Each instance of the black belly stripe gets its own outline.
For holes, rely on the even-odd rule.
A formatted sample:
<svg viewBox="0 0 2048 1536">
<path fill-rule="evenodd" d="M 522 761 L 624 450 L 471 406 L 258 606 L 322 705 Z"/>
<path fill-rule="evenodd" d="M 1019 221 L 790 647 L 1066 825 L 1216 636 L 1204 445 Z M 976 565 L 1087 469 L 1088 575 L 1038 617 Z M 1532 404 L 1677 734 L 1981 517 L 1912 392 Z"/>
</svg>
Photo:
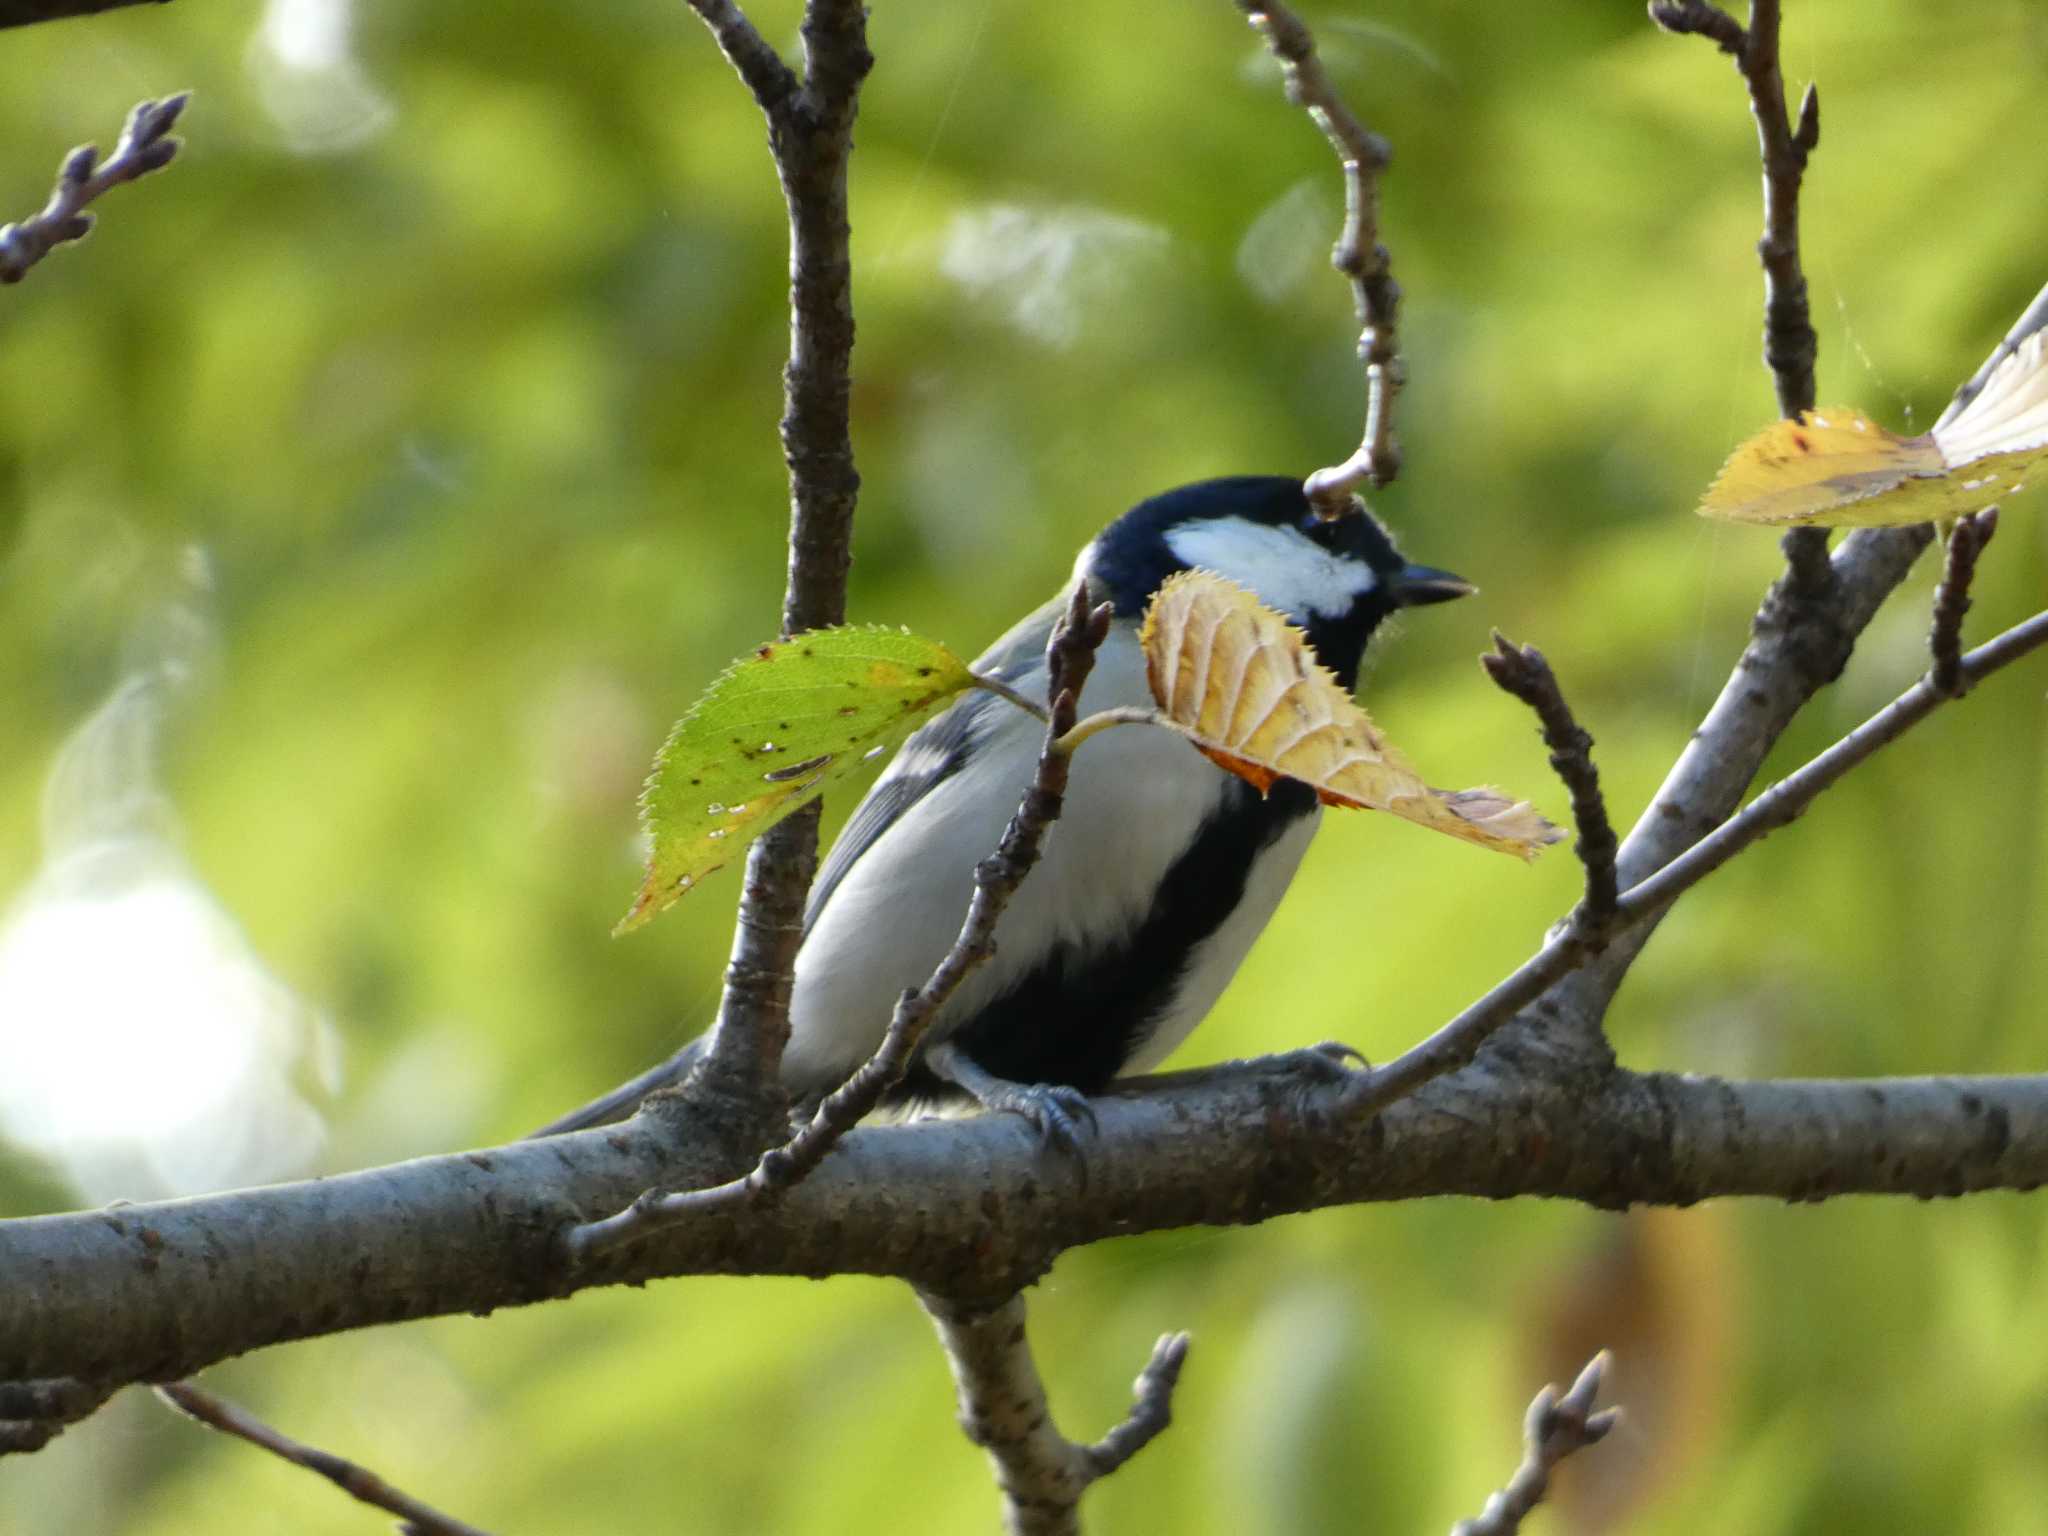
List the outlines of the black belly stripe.
<svg viewBox="0 0 2048 1536">
<path fill-rule="evenodd" d="M 1099 1092 L 1120 1072 L 1171 1004 L 1193 951 L 1220 928 L 1241 901 L 1254 858 L 1315 807 L 1315 792 L 1293 780 L 1279 780 L 1266 797 L 1234 778 L 1220 807 L 1202 826 L 1168 872 L 1151 912 L 1117 944 L 1083 951 L 1064 945 L 948 1037 L 981 1068 L 1011 1081 L 1072 1086 L 1088 1093 Z M 914 1067 L 897 1099 L 928 1099 L 941 1087 L 922 1067 Z"/>
</svg>

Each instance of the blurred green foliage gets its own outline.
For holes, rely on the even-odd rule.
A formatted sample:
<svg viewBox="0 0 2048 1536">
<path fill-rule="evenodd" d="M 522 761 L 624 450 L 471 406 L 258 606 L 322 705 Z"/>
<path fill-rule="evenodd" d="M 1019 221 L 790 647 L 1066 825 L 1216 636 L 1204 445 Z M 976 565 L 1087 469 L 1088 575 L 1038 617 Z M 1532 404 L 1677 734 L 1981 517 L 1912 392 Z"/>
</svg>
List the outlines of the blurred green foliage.
<svg viewBox="0 0 2048 1536">
<path fill-rule="evenodd" d="M 726 660 L 771 634 L 781 593 L 784 486 L 774 427 L 785 338 L 783 220 L 756 113 L 682 4 L 361 7 L 188 1 L 0 35 L 0 210 L 29 212 L 68 145 L 111 135 L 133 100 L 191 86 L 184 158 L 103 202 L 101 228 L 0 299 L 0 894 L 35 875 L 38 799 L 54 750 L 147 650 L 166 603 L 204 617 L 206 675 L 176 711 L 163 772 L 192 864 L 270 970 L 332 1020 L 344 1061 L 323 1168 L 505 1139 L 647 1064 L 709 1018 L 738 881 L 723 873 L 646 934 L 608 936 L 636 881 L 633 795 L 666 726 Z M 1443 1529 L 1508 1474 L 1529 1392 L 1609 1342 L 1630 1428 L 1575 1466 L 1553 1529 L 1777 1532 L 2048 1529 L 2048 1229 L 2037 1197 L 1954 1204 L 1730 1205 L 1630 1219 L 1532 1203 L 1336 1210 L 1247 1231 L 1160 1234 L 1068 1256 L 1032 1300 L 1041 1360 L 1070 1433 L 1099 1433 L 1160 1330 L 1196 1335 L 1172 1434 L 1090 1497 L 1094 1529 L 1187 1532 Z M 1471 665 L 1492 624 L 1546 649 L 1592 730 L 1617 812 L 1640 806 L 1733 661 L 1778 554 L 1770 536 L 1700 523 L 1689 509 L 1728 448 L 1772 414 L 1759 353 L 1758 171 L 1738 81 L 1707 44 L 1656 35 L 1634 3 L 1515 7 L 1347 0 L 1310 10 L 1336 78 L 1396 149 L 1384 225 L 1406 291 L 1405 476 L 1379 503 L 1417 556 L 1479 579 L 1483 597 L 1416 618 L 1366 685 L 1375 716 L 1442 782 L 1496 781 L 1556 802 L 1530 722 Z M 858 443 L 865 483 L 851 611 L 976 648 L 1057 586 L 1089 532 L 1136 497 L 1213 472 L 1303 471 L 1349 451 L 1361 407 L 1346 291 L 1321 265 L 1339 197 L 1332 162 L 1225 0 L 1136 0 L 1112 9 L 878 0 L 854 172 Z M 210 1378 L 278 1422 L 491 1529 L 824 1532 L 988 1530 L 995 1502 L 925 1323 L 898 1285 L 705 1279 L 272 1351 Z M 2048 971 L 2048 713 L 2036 664 L 1922 730 L 1686 902 L 1637 968 L 1612 1023 L 1629 1063 L 1721 1072 L 1833 1074 L 2038 1069 Z M 2035 0 L 1790 0 L 1787 72 L 1820 81 L 1824 129 L 1805 208 L 1823 399 L 1924 428 L 2041 282 L 2048 15 Z M 1569 859 L 1525 871 L 1380 817 L 1334 817 L 1282 913 L 1187 1062 L 1344 1037 L 1377 1058 L 1399 1049 L 1520 959 L 1574 896 Z M 0 1533 L 365 1532 L 378 1520 L 311 1478 L 130 1398 L 6 1474 Z M 1915 677 L 1931 576 L 1923 567 L 1780 752 L 1793 764 Z M 2048 508 L 2018 506 L 1985 564 L 1972 632 L 2019 619 L 2048 592 Z M 0 1208 L 23 1213 L 76 1198 L 27 1153 L 0 1160 Z M 763 30 L 792 40 L 796 0 L 763 1 Z"/>
</svg>

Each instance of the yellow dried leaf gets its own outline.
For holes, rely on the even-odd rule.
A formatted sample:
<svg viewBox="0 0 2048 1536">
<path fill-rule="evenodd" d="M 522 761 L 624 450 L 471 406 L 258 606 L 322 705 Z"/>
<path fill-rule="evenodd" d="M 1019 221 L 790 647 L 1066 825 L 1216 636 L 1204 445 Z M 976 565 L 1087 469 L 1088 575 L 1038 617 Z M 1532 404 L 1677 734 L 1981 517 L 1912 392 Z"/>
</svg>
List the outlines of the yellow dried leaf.
<svg viewBox="0 0 2048 1536">
<path fill-rule="evenodd" d="M 2018 494 L 2048 457 L 2048 331 L 2026 335 L 1985 375 L 1981 387 L 1926 434 L 1907 438 L 1893 434 L 1854 409 L 1830 408 L 1774 423 L 1735 449 L 1704 497 L 1699 510 L 1706 515 L 1767 525 L 1890 526 L 1955 519 Z"/>
<path fill-rule="evenodd" d="M 1304 634 L 1241 587 L 1208 571 L 1189 571 L 1170 577 L 1154 599 L 1141 632 L 1151 689 L 1163 713 L 1214 761 L 1265 792 L 1281 776 L 1309 784 L 1326 804 L 1382 810 L 1467 841 L 1529 859 L 1563 835 L 1527 803 L 1514 801 L 1492 789 L 1445 791 L 1429 787 L 1312 652 Z"/>
</svg>

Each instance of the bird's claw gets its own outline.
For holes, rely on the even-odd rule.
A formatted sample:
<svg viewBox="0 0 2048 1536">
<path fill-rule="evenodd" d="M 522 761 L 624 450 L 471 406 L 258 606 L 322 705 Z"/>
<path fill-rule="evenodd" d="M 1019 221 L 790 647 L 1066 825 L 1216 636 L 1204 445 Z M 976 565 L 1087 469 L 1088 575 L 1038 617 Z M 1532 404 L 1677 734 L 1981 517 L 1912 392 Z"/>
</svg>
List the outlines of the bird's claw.
<svg viewBox="0 0 2048 1536">
<path fill-rule="evenodd" d="M 996 1096 L 998 1102 L 983 1101 L 986 1108 L 1017 1115 L 1031 1124 L 1042 1146 L 1052 1148 L 1067 1156 L 1079 1159 L 1083 1135 L 1092 1136 L 1098 1132 L 1098 1118 L 1086 1095 L 1071 1086 L 1036 1084 L 1008 1084 L 1008 1091 Z"/>
<path fill-rule="evenodd" d="M 1091 1136 L 1098 1130 L 1097 1116 L 1086 1094 L 1069 1085 L 1020 1082 L 998 1076 L 983 1068 L 949 1042 L 942 1042 L 927 1053 L 926 1064 L 935 1074 L 971 1096 L 984 1110 L 1017 1115 L 1029 1122 L 1037 1134 L 1041 1148 L 1049 1146 L 1079 1160 L 1083 1128 Z"/>
<path fill-rule="evenodd" d="M 1320 1083 L 1335 1085 L 1347 1083 L 1360 1071 L 1370 1071 L 1371 1064 L 1367 1057 L 1354 1047 L 1339 1041 L 1326 1041 L 1315 1045 L 1265 1058 L 1270 1064 L 1282 1070 L 1306 1076 Z"/>
</svg>

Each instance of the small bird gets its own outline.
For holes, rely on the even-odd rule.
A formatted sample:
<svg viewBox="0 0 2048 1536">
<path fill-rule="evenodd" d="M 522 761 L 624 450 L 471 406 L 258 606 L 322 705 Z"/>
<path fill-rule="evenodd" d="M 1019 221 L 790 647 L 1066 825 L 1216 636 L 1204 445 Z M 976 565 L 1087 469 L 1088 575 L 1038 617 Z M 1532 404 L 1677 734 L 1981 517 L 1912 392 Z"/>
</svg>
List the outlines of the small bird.
<svg viewBox="0 0 2048 1536">
<path fill-rule="evenodd" d="M 972 973 L 937 1016 L 894 1102 L 916 1104 L 965 1095 L 987 1108 L 1021 1113 L 1053 1140 L 1071 1141 L 1086 1100 L 1119 1076 L 1152 1069 L 1185 1039 L 1216 1001 L 1276 909 L 1321 819 L 1318 797 L 1307 785 L 1283 778 L 1263 795 L 1167 731 L 1137 727 L 1102 733 L 1074 755 L 1062 815 L 998 924 L 996 955 Z M 973 868 L 995 845 L 1035 770 L 1044 732 L 1039 721 L 998 696 L 974 690 L 909 737 L 833 843 L 811 893 L 794 974 L 784 1084 L 799 1102 L 830 1092 L 874 1052 L 900 995 L 924 982 L 950 947 L 973 889 Z M 1152 702 L 1137 632 L 1149 601 L 1170 574 L 1198 567 L 1229 577 L 1290 618 L 1345 687 L 1353 689 L 1369 638 L 1397 610 L 1461 597 L 1475 590 L 1457 575 L 1405 561 L 1384 528 L 1363 508 L 1330 522 L 1313 513 L 1297 478 L 1247 475 L 1199 482 L 1139 502 L 1081 550 L 1073 574 L 1114 617 L 1082 697 L 1082 711 Z M 1034 698 L 1046 692 L 1045 645 L 1065 597 L 1027 616 L 978 658 L 974 669 Z M 546 1128 L 544 1134 L 610 1119 L 692 1064 L 701 1039 L 643 1077 Z"/>
</svg>

